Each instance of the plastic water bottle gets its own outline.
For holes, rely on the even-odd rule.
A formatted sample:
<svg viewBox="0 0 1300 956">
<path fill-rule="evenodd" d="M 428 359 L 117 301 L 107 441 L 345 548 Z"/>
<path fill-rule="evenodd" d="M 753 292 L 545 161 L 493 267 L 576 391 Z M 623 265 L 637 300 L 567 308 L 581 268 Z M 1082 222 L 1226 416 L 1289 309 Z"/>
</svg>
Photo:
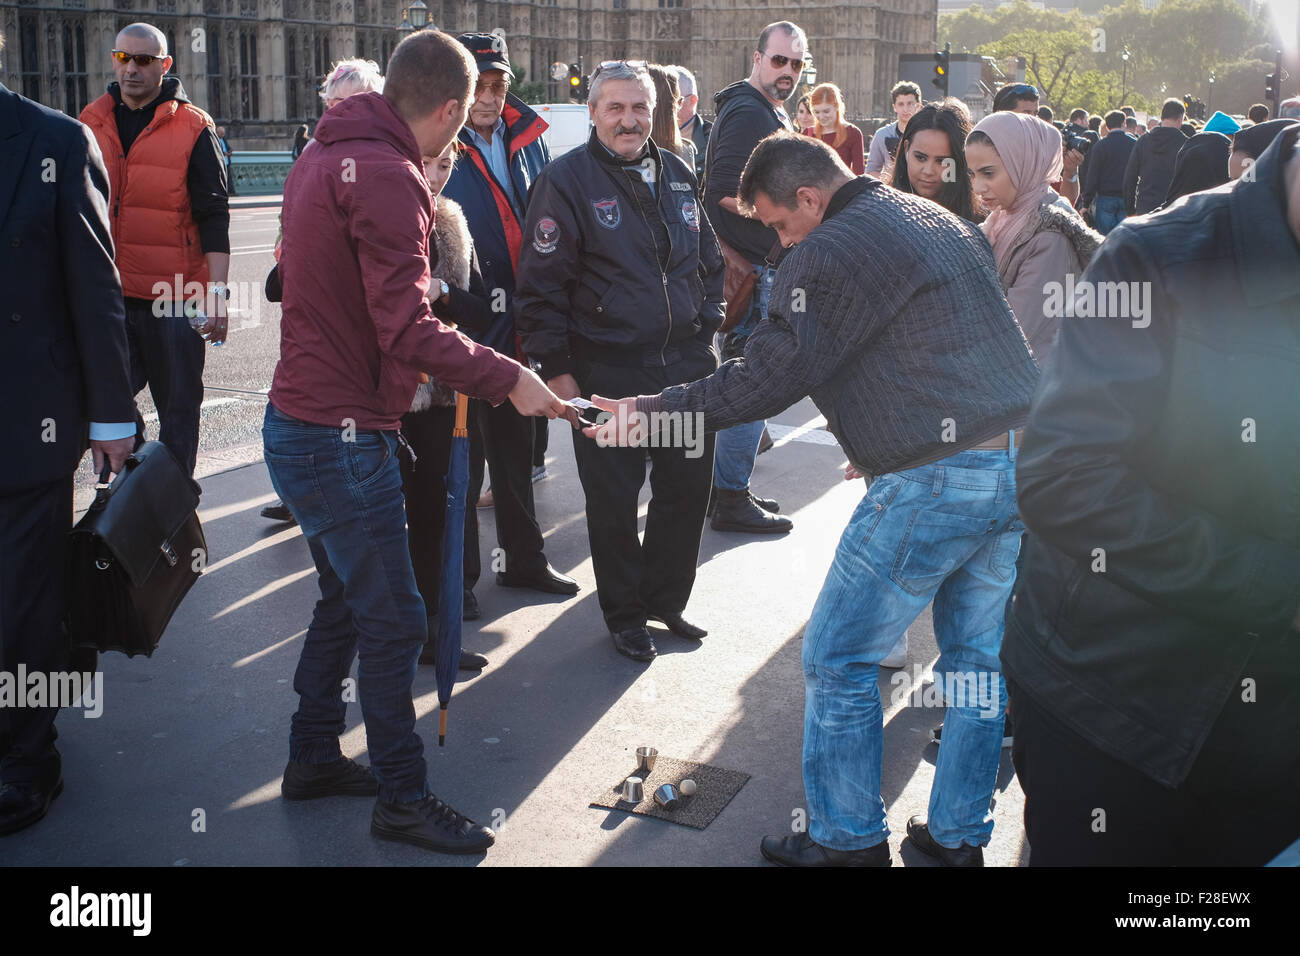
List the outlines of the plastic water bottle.
<svg viewBox="0 0 1300 956">
<path fill-rule="evenodd" d="M 210 334 L 202 331 L 203 327 L 207 324 L 207 317 L 203 311 L 197 299 L 186 301 L 184 309 L 190 327 L 203 339 L 210 342 L 214 347 L 218 347 L 223 343 L 217 342 L 211 342 Z"/>
</svg>

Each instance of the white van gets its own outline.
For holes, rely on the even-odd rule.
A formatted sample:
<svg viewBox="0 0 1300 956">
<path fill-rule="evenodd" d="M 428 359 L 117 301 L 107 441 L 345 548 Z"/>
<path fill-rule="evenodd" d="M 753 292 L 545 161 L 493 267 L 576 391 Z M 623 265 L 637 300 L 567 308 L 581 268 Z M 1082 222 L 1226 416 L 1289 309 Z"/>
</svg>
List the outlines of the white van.
<svg viewBox="0 0 1300 956">
<path fill-rule="evenodd" d="M 549 150 L 552 158 L 556 158 L 573 149 L 586 143 L 589 137 L 591 128 L 589 110 L 585 104 L 571 103 L 532 105 L 530 106 L 550 126 L 543 134 L 543 139 Z"/>
</svg>

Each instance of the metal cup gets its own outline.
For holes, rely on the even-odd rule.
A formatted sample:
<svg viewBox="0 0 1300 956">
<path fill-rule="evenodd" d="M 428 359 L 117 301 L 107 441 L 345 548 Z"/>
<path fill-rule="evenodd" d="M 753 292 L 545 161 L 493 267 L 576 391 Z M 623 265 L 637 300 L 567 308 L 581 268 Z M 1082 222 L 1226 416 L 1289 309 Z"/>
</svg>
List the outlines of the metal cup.
<svg viewBox="0 0 1300 956">
<path fill-rule="evenodd" d="M 642 778 L 635 776 L 630 776 L 624 780 L 622 801 L 631 803 L 638 804 L 644 800 L 643 783 Z"/>
<path fill-rule="evenodd" d="M 653 796 L 654 802 L 664 810 L 669 811 L 676 809 L 679 804 L 679 800 L 677 790 L 670 784 L 664 784 L 657 788 L 654 792 Z"/>
<path fill-rule="evenodd" d="M 657 749 L 646 746 L 636 748 L 636 753 L 639 763 L 638 768 L 638 772 L 647 777 L 653 769 L 657 759 Z"/>
</svg>

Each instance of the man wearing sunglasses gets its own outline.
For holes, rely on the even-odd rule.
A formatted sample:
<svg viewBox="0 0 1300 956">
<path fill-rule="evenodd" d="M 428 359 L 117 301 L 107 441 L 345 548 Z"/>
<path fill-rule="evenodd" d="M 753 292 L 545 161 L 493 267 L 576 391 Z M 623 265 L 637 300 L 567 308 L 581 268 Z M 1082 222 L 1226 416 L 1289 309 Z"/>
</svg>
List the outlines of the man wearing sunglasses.
<svg viewBox="0 0 1300 956">
<path fill-rule="evenodd" d="M 744 343 L 760 320 L 766 318 L 768 299 L 776 271 L 767 255 L 781 247 L 775 232 L 758 221 L 740 215 L 735 199 L 742 172 L 753 150 L 764 137 L 780 129 L 791 129 L 790 119 L 783 106 L 792 93 L 808 58 L 806 34 L 797 25 L 784 20 L 764 27 L 753 53 L 751 75 L 715 94 L 716 116 L 705 160 L 705 210 L 720 239 L 751 264 L 758 276 L 749 313 L 724 339 L 722 358 L 728 359 L 743 353 Z M 718 432 L 714 468 L 714 502 L 711 525 L 715 530 L 751 533 L 782 533 L 792 529 L 792 520 L 780 514 L 777 502 L 752 496 L 749 485 L 765 422 L 761 420 Z"/>
<path fill-rule="evenodd" d="M 164 34 L 149 23 L 134 23 L 121 30 L 111 54 L 116 81 L 81 113 L 80 119 L 92 130 L 104 157 L 111 183 L 110 220 L 124 296 L 133 392 L 137 394 L 147 383 L 160 417 L 160 439 L 188 474 L 196 468 L 205 338 L 217 346 L 226 340 L 229 256 L 228 190 L 224 156 L 212 117 L 188 101 L 178 77 L 166 75 L 172 64 Z M 185 313 L 187 302 L 208 317 L 196 335 Z M 144 423 L 137 410 L 137 433 L 143 437 Z"/>
</svg>

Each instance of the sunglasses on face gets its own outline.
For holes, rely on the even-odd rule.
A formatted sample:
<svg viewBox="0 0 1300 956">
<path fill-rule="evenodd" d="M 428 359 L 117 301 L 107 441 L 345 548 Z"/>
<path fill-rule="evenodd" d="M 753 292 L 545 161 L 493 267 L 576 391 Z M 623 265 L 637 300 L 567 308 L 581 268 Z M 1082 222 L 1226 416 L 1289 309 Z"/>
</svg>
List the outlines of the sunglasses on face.
<svg viewBox="0 0 1300 956">
<path fill-rule="evenodd" d="M 165 60 L 167 56 L 140 53 L 134 54 L 119 50 L 111 50 L 111 57 L 118 62 L 124 64 L 134 59 L 135 64 L 140 67 L 148 67 L 155 61 Z"/>
<path fill-rule="evenodd" d="M 495 96 L 505 96 L 509 90 L 509 83 L 503 79 L 491 82 L 479 82 L 476 87 L 476 95 L 484 92 L 488 92 Z"/>
<path fill-rule="evenodd" d="M 625 66 L 630 69 L 636 72 L 643 72 L 648 70 L 648 64 L 646 60 L 611 60 L 601 62 L 591 76 L 592 79 L 604 70 L 611 69 L 621 66 Z"/>
<path fill-rule="evenodd" d="M 783 55 L 775 54 L 770 56 L 770 63 L 773 68 L 778 70 L 783 69 L 788 63 L 795 73 L 801 73 L 807 61 L 803 59 L 792 59 Z"/>
</svg>

